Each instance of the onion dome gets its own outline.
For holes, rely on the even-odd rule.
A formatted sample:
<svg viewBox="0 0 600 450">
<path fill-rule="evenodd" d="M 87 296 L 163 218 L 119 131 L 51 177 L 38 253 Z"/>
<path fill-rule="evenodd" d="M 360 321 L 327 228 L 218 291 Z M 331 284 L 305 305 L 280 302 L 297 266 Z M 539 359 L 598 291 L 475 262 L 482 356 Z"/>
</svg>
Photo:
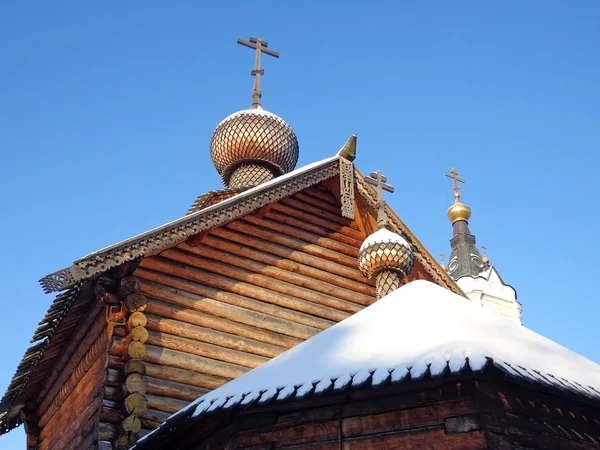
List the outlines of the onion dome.
<svg viewBox="0 0 600 450">
<path fill-rule="evenodd" d="M 447 213 L 448 219 L 453 223 L 459 221 L 463 221 L 467 222 L 471 215 L 471 209 L 466 205 L 460 202 L 460 196 L 459 192 L 454 192 L 455 203 L 448 209 Z"/>
<path fill-rule="evenodd" d="M 358 256 L 358 265 L 359 269 L 367 278 L 371 278 L 384 270 L 389 270 L 398 272 L 404 277 L 411 272 L 414 262 L 414 257 L 409 244 L 404 238 L 397 234 L 392 232 L 385 228 L 381 228 L 366 238 L 360 248 Z"/>
<path fill-rule="evenodd" d="M 213 163 L 221 176 L 225 185 L 232 188 L 246 186 L 254 186 L 291 171 L 295 168 L 299 154 L 299 147 L 296 135 L 291 127 L 280 117 L 259 107 L 240 111 L 229 116 L 217 126 L 213 134 L 210 146 L 210 152 Z"/>
</svg>

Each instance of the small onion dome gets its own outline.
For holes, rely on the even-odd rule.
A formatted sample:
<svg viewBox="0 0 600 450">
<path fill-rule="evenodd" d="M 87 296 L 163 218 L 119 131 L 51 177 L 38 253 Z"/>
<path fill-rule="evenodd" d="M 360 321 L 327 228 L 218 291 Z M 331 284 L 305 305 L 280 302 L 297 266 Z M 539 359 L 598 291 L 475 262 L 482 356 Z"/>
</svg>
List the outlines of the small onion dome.
<svg viewBox="0 0 600 450">
<path fill-rule="evenodd" d="M 488 265 L 490 261 L 488 257 L 486 256 L 485 255 L 482 259 L 482 262 L 484 265 Z"/>
<path fill-rule="evenodd" d="M 471 215 L 471 209 L 466 205 L 460 202 L 460 194 L 456 191 L 454 195 L 455 199 L 455 203 L 448 209 L 447 215 L 449 220 L 453 223 L 460 221 L 468 221 Z"/>
<path fill-rule="evenodd" d="M 295 168 L 299 154 L 299 147 L 296 135 L 290 126 L 280 117 L 259 107 L 240 111 L 225 118 L 216 128 L 213 134 L 210 146 L 211 157 L 214 165 L 224 181 L 225 185 L 229 186 L 231 175 L 237 168 L 244 164 L 250 164 L 263 166 L 271 172 L 274 177 L 290 172 Z"/>
<path fill-rule="evenodd" d="M 361 246 L 358 255 L 358 266 L 360 270 L 367 278 L 371 278 L 382 270 L 391 270 L 401 272 L 402 276 L 408 275 L 412 269 L 414 261 L 414 257 L 409 244 L 403 237 L 384 228 L 382 228 L 367 237 Z"/>
</svg>

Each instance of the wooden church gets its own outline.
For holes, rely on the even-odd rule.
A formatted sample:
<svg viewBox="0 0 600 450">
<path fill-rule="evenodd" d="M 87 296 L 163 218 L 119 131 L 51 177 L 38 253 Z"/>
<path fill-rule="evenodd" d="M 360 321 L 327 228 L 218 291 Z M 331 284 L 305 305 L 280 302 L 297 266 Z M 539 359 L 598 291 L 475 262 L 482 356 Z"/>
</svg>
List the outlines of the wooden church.
<svg viewBox="0 0 600 450">
<path fill-rule="evenodd" d="M 278 56 L 260 37 L 238 42 L 256 51 L 252 107 L 232 114 L 217 126 L 210 144 L 211 157 L 227 188 L 199 196 L 186 215 L 155 229 L 87 255 L 40 281 L 45 291 L 59 293 L 41 322 L 0 404 L 0 433 L 5 433 L 22 424 L 27 434 L 27 449 L 219 449 L 516 448 L 597 448 L 600 444 L 600 367 L 471 300 L 445 267 L 440 266 L 383 199 L 383 190 L 392 190 L 379 171 L 366 177 L 355 167 L 356 137 L 352 136 L 338 152 L 321 161 L 296 169 L 299 147 L 295 133 L 283 119 L 261 107 L 260 55 Z M 469 217 L 458 196 L 448 214 L 460 235 Z"/>
</svg>

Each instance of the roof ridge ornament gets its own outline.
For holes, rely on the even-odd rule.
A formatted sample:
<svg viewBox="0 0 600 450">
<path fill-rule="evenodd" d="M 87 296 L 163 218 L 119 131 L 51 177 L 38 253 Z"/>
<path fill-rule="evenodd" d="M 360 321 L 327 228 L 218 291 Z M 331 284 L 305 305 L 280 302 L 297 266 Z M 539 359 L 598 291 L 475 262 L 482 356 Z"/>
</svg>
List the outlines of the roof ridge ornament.
<svg viewBox="0 0 600 450">
<path fill-rule="evenodd" d="M 260 76 L 264 75 L 264 69 L 261 69 L 261 52 L 279 59 L 280 54 L 272 50 L 268 49 L 268 42 L 261 39 L 261 37 L 250 37 L 249 42 L 239 38 L 237 43 L 255 50 L 255 68 L 251 72 L 251 76 L 254 76 L 253 94 L 252 92 L 253 101 L 250 109 L 262 109 L 260 98 L 262 97 Z"/>
</svg>

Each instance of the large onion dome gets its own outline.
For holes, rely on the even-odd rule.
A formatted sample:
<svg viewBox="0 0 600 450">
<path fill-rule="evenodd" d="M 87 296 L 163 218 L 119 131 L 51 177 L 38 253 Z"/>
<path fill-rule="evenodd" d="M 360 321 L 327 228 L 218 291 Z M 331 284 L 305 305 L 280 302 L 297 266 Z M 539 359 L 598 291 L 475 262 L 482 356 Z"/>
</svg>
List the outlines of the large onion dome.
<svg viewBox="0 0 600 450">
<path fill-rule="evenodd" d="M 299 154 L 299 147 L 296 135 L 291 127 L 280 117 L 259 107 L 255 107 L 237 112 L 224 119 L 216 128 L 213 134 L 210 146 L 211 158 L 225 185 L 232 188 L 257 185 L 276 177 L 294 170 Z"/>
<path fill-rule="evenodd" d="M 397 234 L 392 232 L 385 228 L 382 228 L 367 237 L 360 248 L 358 256 L 358 266 L 360 270 L 367 278 L 371 278 L 384 270 L 390 270 L 401 273 L 402 279 L 411 272 L 414 262 L 414 257 L 409 244 L 404 238 Z"/>
</svg>

